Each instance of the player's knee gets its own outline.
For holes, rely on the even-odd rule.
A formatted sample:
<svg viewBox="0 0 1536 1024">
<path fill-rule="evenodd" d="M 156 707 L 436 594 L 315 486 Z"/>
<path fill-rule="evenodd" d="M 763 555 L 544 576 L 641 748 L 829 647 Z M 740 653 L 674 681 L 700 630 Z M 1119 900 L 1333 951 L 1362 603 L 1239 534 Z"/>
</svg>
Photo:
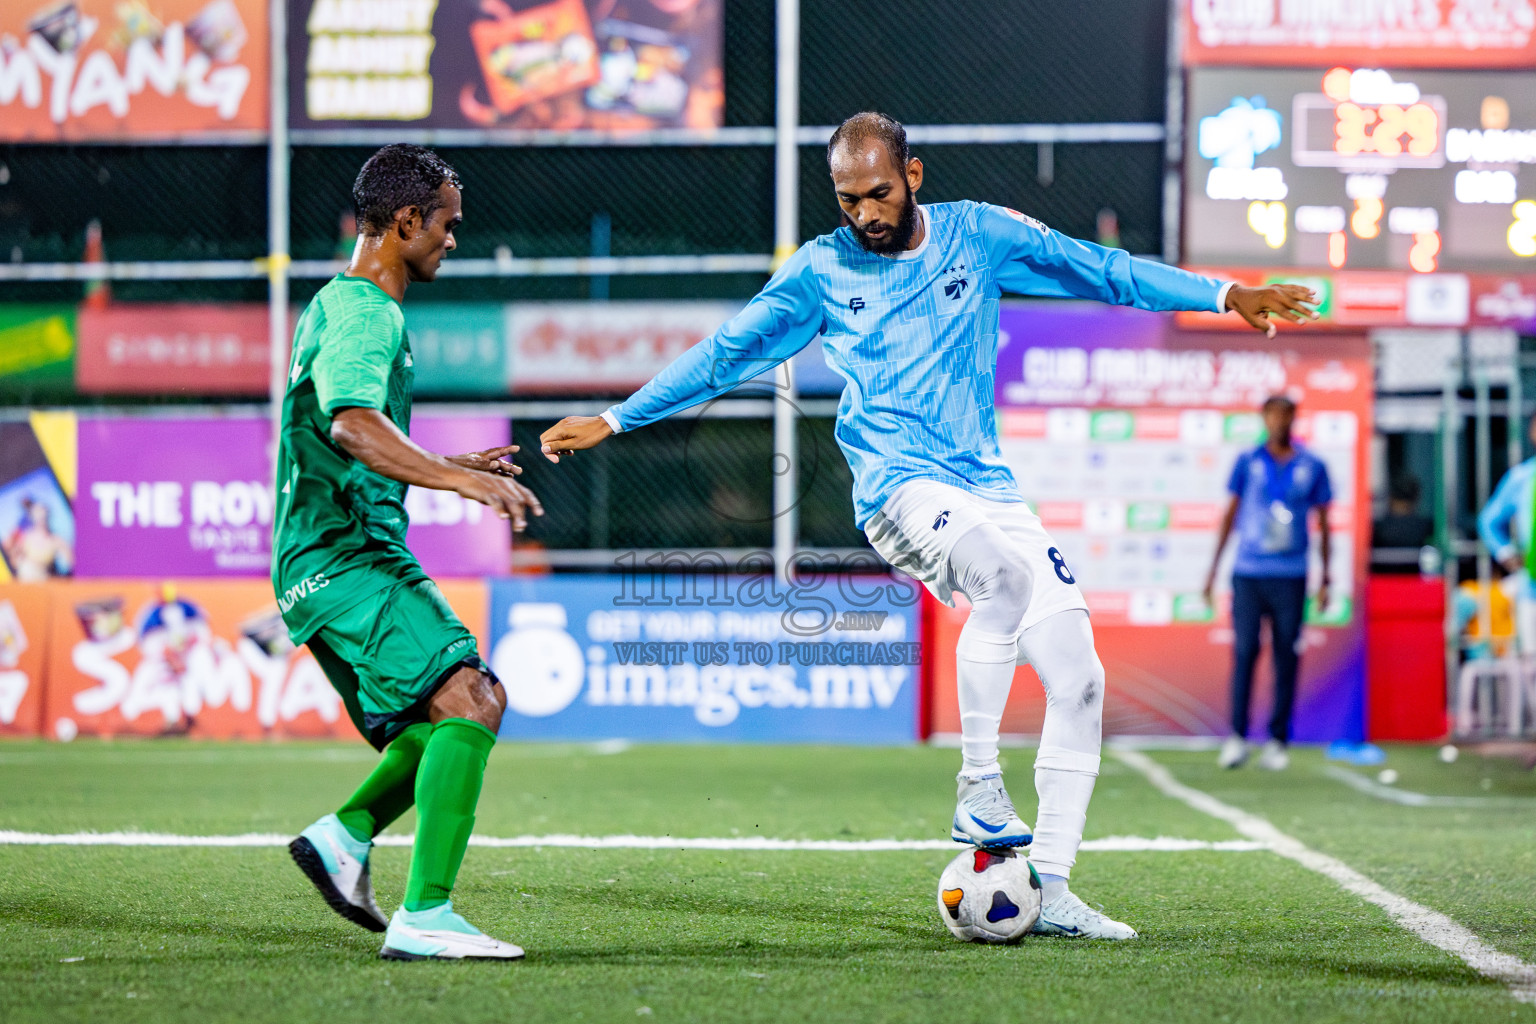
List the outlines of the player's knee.
<svg viewBox="0 0 1536 1024">
<path fill-rule="evenodd" d="M 493 731 L 498 730 L 506 705 L 506 697 L 504 689 L 495 679 L 483 672 L 476 672 L 477 678 L 472 689 L 475 696 L 474 703 L 477 721 Z"/>
<path fill-rule="evenodd" d="M 1022 617 L 1028 607 L 1033 585 L 1033 575 L 1027 563 L 1022 558 L 1006 553 L 1000 557 L 992 573 L 991 588 L 993 599 L 1011 608 L 1017 609 Z"/>
<path fill-rule="evenodd" d="M 1102 716 L 1106 678 L 1102 663 L 1094 656 L 1069 672 L 1053 673 L 1047 692 L 1047 704 L 1075 715 Z"/>
</svg>

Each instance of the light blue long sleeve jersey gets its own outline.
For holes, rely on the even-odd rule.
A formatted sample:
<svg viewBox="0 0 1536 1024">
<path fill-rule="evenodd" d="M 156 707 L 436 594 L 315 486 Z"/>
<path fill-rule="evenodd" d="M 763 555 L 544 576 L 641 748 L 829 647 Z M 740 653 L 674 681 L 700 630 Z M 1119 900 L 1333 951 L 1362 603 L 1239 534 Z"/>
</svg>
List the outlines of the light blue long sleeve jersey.
<svg viewBox="0 0 1536 1024">
<path fill-rule="evenodd" d="M 1533 490 L 1536 486 L 1536 457 L 1524 461 L 1509 469 L 1501 479 L 1491 497 L 1478 516 L 1478 534 L 1494 557 L 1501 560 L 1511 554 L 1523 556 L 1529 549 L 1532 534 L 1533 512 Z M 1526 591 L 1528 597 L 1536 598 L 1536 581 L 1528 581 Z"/>
<path fill-rule="evenodd" d="M 1024 500 L 998 446 L 993 394 L 1001 296 L 1005 291 L 1022 295 L 1084 298 L 1154 310 L 1222 310 L 1228 284 L 1065 236 L 1016 211 L 971 201 L 919 206 L 927 229 L 919 247 L 887 257 L 865 251 L 846 226 L 802 245 L 744 310 L 668 366 L 627 400 L 602 414 L 615 430 L 633 430 L 712 399 L 794 355 L 820 334 L 827 363 L 846 381 L 837 416 L 835 435 L 852 471 L 857 524 L 862 527 L 904 481 L 938 480 L 994 500 Z"/>
</svg>

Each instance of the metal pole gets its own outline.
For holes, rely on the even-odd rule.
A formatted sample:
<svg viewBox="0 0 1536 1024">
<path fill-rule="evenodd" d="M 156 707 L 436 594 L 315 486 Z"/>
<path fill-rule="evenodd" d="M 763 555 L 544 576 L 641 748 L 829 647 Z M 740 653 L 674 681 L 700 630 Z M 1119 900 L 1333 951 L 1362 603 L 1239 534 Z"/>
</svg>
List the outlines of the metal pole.
<svg viewBox="0 0 1536 1024">
<path fill-rule="evenodd" d="M 775 183 L 776 200 L 774 270 L 790 257 L 798 247 L 798 152 L 796 137 L 799 124 L 799 0 L 777 0 L 776 36 L 777 53 L 776 72 Z"/>
<path fill-rule="evenodd" d="M 1523 442 L 1527 431 L 1524 412 L 1523 383 L 1523 366 L 1518 350 L 1517 339 L 1513 371 L 1508 385 L 1507 422 L 1507 465 L 1512 469 L 1524 459 Z"/>
<path fill-rule="evenodd" d="M 272 435 L 271 458 L 273 467 L 269 479 L 276 480 L 276 465 L 282 404 L 286 390 L 289 350 L 288 322 L 289 288 L 289 209 L 290 155 L 288 139 L 288 92 L 286 0 L 272 0 L 269 4 L 269 60 L 270 74 L 268 219 L 269 344 L 270 358 L 269 394 Z"/>
<path fill-rule="evenodd" d="M 1440 471 L 1437 534 L 1443 555 L 1445 664 L 1447 702 L 1454 731 L 1463 724 L 1455 720 L 1455 688 L 1460 666 L 1461 640 L 1457 626 L 1456 597 L 1458 587 L 1459 563 L 1456 525 L 1458 452 L 1460 427 L 1458 403 L 1459 371 L 1448 368 L 1443 388 L 1440 439 Z"/>
<path fill-rule="evenodd" d="M 777 78 L 775 159 L 775 270 L 798 249 L 798 150 L 795 137 L 799 126 L 799 0 L 777 0 Z M 796 502 L 799 456 L 796 433 L 796 407 L 797 391 L 791 362 L 785 362 L 776 369 L 773 426 L 773 556 L 777 577 L 788 581 L 798 538 L 798 520 Z"/>
<path fill-rule="evenodd" d="M 1480 511 L 1487 503 L 1491 489 L 1491 416 L 1489 378 L 1484 368 L 1474 368 L 1473 375 L 1475 426 L 1474 431 L 1474 495 L 1476 507 Z M 1477 547 L 1476 567 L 1478 585 L 1478 617 L 1481 636 L 1492 645 L 1491 585 L 1492 581 L 1490 552 L 1480 543 Z"/>
<path fill-rule="evenodd" d="M 1165 136 L 1165 167 L 1162 202 L 1163 230 L 1163 260 L 1170 264 L 1178 264 L 1181 252 L 1181 234 L 1183 163 L 1184 76 L 1182 69 L 1182 32 L 1181 3 L 1169 3 L 1168 8 L 1166 74 Z"/>
</svg>

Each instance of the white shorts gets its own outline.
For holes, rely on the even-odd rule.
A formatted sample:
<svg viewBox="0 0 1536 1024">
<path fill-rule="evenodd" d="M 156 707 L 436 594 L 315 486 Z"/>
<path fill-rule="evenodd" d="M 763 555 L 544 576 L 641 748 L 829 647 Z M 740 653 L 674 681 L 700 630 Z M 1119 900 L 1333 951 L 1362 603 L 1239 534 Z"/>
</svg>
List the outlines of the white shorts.
<svg viewBox="0 0 1536 1024">
<path fill-rule="evenodd" d="M 1061 611 L 1088 608 L 1070 568 L 1039 519 L 1024 502 L 992 501 L 940 481 L 916 480 L 901 484 L 886 504 L 865 524 L 865 533 L 875 550 L 896 569 L 922 582 L 937 599 L 953 608 L 958 585 L 949 560 L 957 540 L 971 530 L 988 522 L 996 526 L 1033 571 L 1034 581 L 1029 606 L 1020 624 L 1023 630 Z"/>
</svg>

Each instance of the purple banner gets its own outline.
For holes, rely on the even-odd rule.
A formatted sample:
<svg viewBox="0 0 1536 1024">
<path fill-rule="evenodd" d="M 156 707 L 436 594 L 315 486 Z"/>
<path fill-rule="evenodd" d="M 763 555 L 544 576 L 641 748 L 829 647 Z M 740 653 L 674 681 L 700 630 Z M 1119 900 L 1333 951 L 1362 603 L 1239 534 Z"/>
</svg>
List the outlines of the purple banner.
<svg viewBox="0 0 1536 1024">
<path fill-rule="evenodd" d="M 411 522 L 407 542 L 427 572 L 434 577 L 464 577 L 506 574 L 510 569 L 511 527 L 485 506 L 454 493 L 413 488 L 407 494 L 407 507 Z M 492 417 L 439 417 L 417 416 L 412 421 L 411 439 L 427 450 L 448 456 L 509 445 L 511 428 L 508 419 Z"/>
<path fill-rule="evenodd" d="M 268 450 L 270 426 L 264 419 L 144 418 L 81 419 L 79 423 L 79 487 L 76 512 L 78 576 L 263 576 L 269 572 L 272 504 Z"/>
<path fill-rule="evenodd" d="M 175 419 L 105 418 L 79 421 L 79 494 L 76 505 L 78 577 L 264 577 L 270 572 L 273 502 L 269 456 L 270 424 L 264 419 L 179 418 Z M 436 576 L 476 576 L 506 572 L 510 558 L 510 532 L 505 523 L 478 504 L 452 493 L 412 490 L 406 498 L 413 522 L 407 540 L 429 574 Z M 511 425 L 504 419 L 420 417 L 414 425 L 413 438 L 428 450 L 453 454 L 508 444 Z"/>
</svg>

